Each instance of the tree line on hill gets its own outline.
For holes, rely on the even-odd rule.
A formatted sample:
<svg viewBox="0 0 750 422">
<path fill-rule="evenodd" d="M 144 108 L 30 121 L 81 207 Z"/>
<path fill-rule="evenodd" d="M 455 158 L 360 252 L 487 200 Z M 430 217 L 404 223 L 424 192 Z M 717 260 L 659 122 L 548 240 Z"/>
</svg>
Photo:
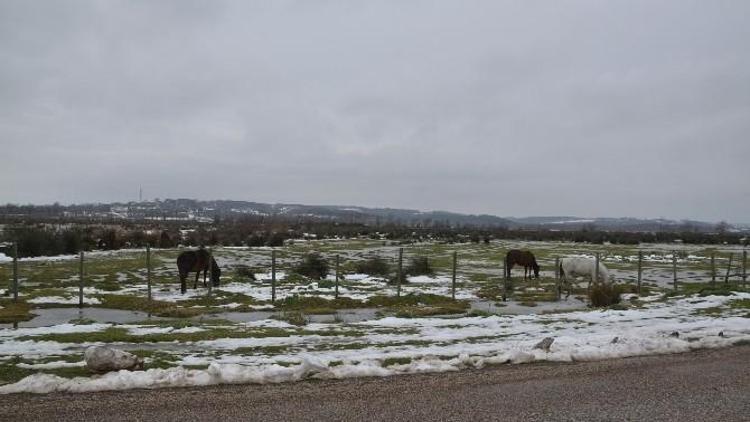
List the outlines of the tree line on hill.
<svg viewBox="0 0 750 422">
<path fill-rule="evenodd" d="M 486 228 L 468 226 L 458 227 L 419 227 L 392 223 L 376 226 L 309 219 L 256 216 L 222 220 L 212 223 L 193 223 L 161 221 L 155 222 L 137 222 L 101 223 L 21 221 L 3 225 L 0 240 L 5 246 L 5 255 L 11 255 L 10 242 L 17 242 L 19 257 L 74 254 L 80 251 L 151 247 L 166 248 L 181 246 L 283 246 L 287 240 L 343 238 L 363 238 L 402 243 L 433 241 L 449 243 L 487 243 L 493 239 L 537 241 L 567 241 L 600 244 L 607 242 L 615 244 L 670 243 L 678 241 L 690 244 L 748 244 L 747 235 L 723 231 L 708 233 L 690 231 L 640 232 L 608 231 L 587 227 L 577 230 Z"/>
</svg>

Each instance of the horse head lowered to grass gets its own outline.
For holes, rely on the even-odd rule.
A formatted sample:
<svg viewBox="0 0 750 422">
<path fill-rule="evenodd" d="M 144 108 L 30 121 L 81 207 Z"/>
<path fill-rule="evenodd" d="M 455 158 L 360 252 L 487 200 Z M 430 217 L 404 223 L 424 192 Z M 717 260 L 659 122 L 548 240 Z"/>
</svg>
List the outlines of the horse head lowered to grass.
<svg viewBox="0 0 750 422">
<path fill-rule="evenodd" d="M 568 293 L 566 297 L 570 295 L 571 278 L 580 276 L 589 277 L 589 282 L 588 287 L 590 288 L 592 280 L 596 284 L 600 281 L 606 283 L 610 281 L 610 275 L 606 266 L 601 262 L 598 263 L 598 280 L 596 279 L 597 275 L 596 259 L 585 257 L 567 257 L 560 260 L 560 275 L 564 284 L 568 286 Z"/>
<path fill-rule="evenodd" d="M 535 278 L 539 278 L 539 272 L 540 268 L 536 261 L 535 257 L 532 252 L 513 249 L 506 254 L 505 263 L 505 277 L 510 278 L 512 267 L 517 264 L 524 266 L 524 279 L 531 276 L 531 270 L 533 270 Z"/>
<path fill-rule="evenodd" d="M 213 286 L 219 286 L 221 271 L 213 257 L 204 249 L 203 248 L 193 251 L 187 251 L 180 253 L 177 259 L 177 265 L 179 272 L 182 293 L 186 292 L 186 279 L 189 272 L 196 272 L 196 274 L 193 288 L 196 289 L 199 275 L 202 270 L 204 277 L 203 281 L 204 287 L 207 287 L 206 280 L 207 273 L 209 272 L 209 258 L 211 266 L 211 281 Z"/>
</svg>

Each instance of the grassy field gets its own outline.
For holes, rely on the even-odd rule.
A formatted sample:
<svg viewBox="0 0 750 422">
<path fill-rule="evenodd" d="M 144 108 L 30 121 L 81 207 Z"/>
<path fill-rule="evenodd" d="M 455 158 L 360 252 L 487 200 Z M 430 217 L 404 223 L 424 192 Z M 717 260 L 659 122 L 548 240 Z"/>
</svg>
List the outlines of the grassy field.
<svg viewBox="0 0 750 422">
<path fill-rule="evenodd" d="M 678 289 L 696 289 L 688 285 L 710 286 L 712 277 L 710 256 L 714 254 L 716 284 L 724 284 L 729 254 L 733 253 L 733 267 L 729 272 L 732 286 L 742 281 L 742 250 L 734 248 L 714 248 L 676 244 L 631 246 L 541 242 L 494 241 L 488 244 L 447 244 L 433 243 L 398 245 L 392 242 L 368 240 L 301 241 L 277 250 L 276 302 L 271 304 L 271 248 L 215 248 L 213 252 L 222 270 L 222 286 L 209 292 L 199 280 L 199 288 L 181 296 L 175 262 L 179 250 L 153 250 L 151 260 L 152 301 L 147 298 L 145 251 L 96 252 L 87 254 L 84 263 L 84 294 L 86 306 L 138 311 L 161 317 L 192 317 L 229 311 L 248 312 L 261 310 L 298 311 L 309 314 L 333 313 L 339 309 L 379 308 L 383 314 L 425 315 L 466 311 L 471 300 L 502 300 L 502 259 L 509 248 L 532 250 L 542 268 L 540 279 L 523 280 L 521 269 L 514 269 L 512 290 L 507 292 L 509 299 L 526 305 L 556 301 L 554 264 L 556 257 L 575 256 L 592 256 L 597 253 L 626 291 L 636 291 L 638 252 L 643 253 L 642 285 L 653 291 L 673 290 L 673 250 L 676 256 Z M 0 266 L 0 279 L 9 281 L 0 298 L 0 324 L 30 319 L 35 309 L 77 306 L 80 264 L 76 256 L 20 260 L 19 265 L 20 303 L 15 304 L 10 301 L 11 264 L 7 262 Z M 398 249 L 404 247 L 404 268 L 416 257 L 426 257 L 434 271 L 433 276 L 412 278 L 400 288 L 403 298 L 396 298 L 397 287 L 384 279 L 355 274 L 356 262 L 378 256 L 390 264 L 393 280 L 397 266 Z M 331 268 L 327 280 L 312 280 L 294 273 L 294 268 L 306 254 L 319 253 L 327 259 Z M 448 300 L 453 293 L 451 277 L 454 251 L 458 255 L 456 294 L 459 302 Z M 336 285 L 333 266 L 336 256 L 340 257 L 339 299 L 333 299 Z M 573 294 L 583 295 L 582 282 Z M 191 274 L 187 282 L 190 288 L 195 276 Z"/>
<path fill-rule="evenodd" d="M 600 311 L 587 309 L 585 282 L 578 283 L 569 299 L 558 300 L 554 267 L 555 258 L 598 254 L 625 292 L 635 293 L 638 252 L 643 253 L 643 296 L 631 295 L 609 311 L 655 312 L 654 321 L 673 327 L 661 309 L 673 310 L 672 303 L 683 303 L 674 317 L 684 321 L 694 318 L 748 318 L 749 296 L 731 297 L 747 289 L 742 284 L 742 250 L 679 245 L 645 245 L 634 247 L 564 243 L 494 241 L 487 244 L 405 244 L 368 240 L 303 241 L 276 250 L 276 301 L 272 303 L 271 248 L 213 248 L 213 253 L 222 270 L 221 286 L 209 290 L 201 285 L 181 295 L 175 261 L 180 249 L 151 251 L 152 300 L 147 299 L 146 251 L 132 250 L 87 253 L 84 262 L 84 309 L 77 310 L 80 263 L 76 256 L 27 259 L 19 261 L 19 302 L 13 303 L 8 287 L 0 290 L 0 384 L 14 383 L 31 374 L 48 374 L 70 379 L 89 375 L 83 365 L 83 349 L 94 344 L 114 345 L 143 357 L 150 369 L 179 368 L 211 372 L 212 363 L 228 365 L 238 362 L 256 368 L 298 368 L 306 355 L 324 356 L 331 372 L 375 358 L 379 370 L 417 371 L 426 359 L 437 359 L 430 365 L 464 365 L 458 355 L 512 347 L 548 333 L 578 333 L 592 328 L 591 339 L 600 335 L 588 316 Z M 530 249 L 537 257 L 541 267 L 541 278 L 523 280 L 522 269 L 514 269 L 512 283 L 503 284 L 502 259 L 509 248 Z M 427 257 L 433 274 L 408 277 L 400 289 L 394 284 L 398 250 L 404 247 L 404 268 L 408 268 L 413 258 Z M 315 281 L 293 272 L 305 256 L 313 252 L 321 254 L 332 267 L 327 278 Z M 385 277 L 356 273 L 357 264 L 376 256 L 387 261 L 391 272 Z M 0 280 L 11 280 L 11 263 L 0 263 Z M 676 249 L 678 290 L 673 290 L 672 255 Z M 728 285 L 723 280 L 730 252 L 735 255 Z M 333 263 L 337 255 L 341 259 L 337 298 Z M 452 286 L 453 252 L 458 255 L 454 300 Z M 714 253 L 718 280 L 711 284 L 710 257 Z M 700 297 L 715 298 L 704 305 Z"/>
</svg>

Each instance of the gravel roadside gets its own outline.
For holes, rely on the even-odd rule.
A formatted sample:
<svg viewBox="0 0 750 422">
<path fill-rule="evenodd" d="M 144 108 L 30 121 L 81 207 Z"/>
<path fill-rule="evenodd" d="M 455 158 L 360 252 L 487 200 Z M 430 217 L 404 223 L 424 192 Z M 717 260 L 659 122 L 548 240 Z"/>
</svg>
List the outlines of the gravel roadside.
<svg viewBox="0 0 750 422">
<path fill-rule="evenodd" d="M 512 365 L 447 373 L 326 381 L 309 381 L 272 385 L 228 385 L 197 388 L 138 390 L 81 394 L 17 395 L 0 396 L 0 420 L 17 421 L 29 420 L 102 421 L 133 420 L 191 420 L 334 421 L 403 421 L 430 420 L 472 421 L 483 420 L 613 420 L 750 421 L 750 346 L 737 346 L 718 350 L 703 350 L 691 353 L 565 364 L 547 363 Z"/>
</svg>

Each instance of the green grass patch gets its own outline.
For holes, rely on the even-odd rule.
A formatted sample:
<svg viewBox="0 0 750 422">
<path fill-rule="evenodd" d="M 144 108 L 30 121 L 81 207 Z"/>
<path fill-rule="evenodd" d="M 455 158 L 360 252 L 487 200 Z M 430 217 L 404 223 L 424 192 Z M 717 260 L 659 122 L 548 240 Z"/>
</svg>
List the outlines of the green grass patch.
<svg viewBox="0 0 750 422">
<path fill-rule="evenodd" d="M 36 370 L 18 367 L 17 364 L 23 361 L 20 357 L 15 356 L 9 360 L 0 363 L 0 385 L 14 383 L 36 372 Z"/>
<path fill-rule="evenodd" d="M 0 323 L 12 323 L 30 320 L 35 316 L 31 311 L 31 306 L 24 301 L 20 301 L 15 303 L 11 300 L 0 301 L 0 306 L 3 306 L 0 310 Z"/>
<path fill-rule="evenodd" d="M 160 327 L 172 327 L 177 329 L 181 328 L 192 327 L 221 326 L 232 326 L 236 325 L 234 322 L 221 318 L 201 317 L 197 319 L 152 319 L 131 323 L 128 325 L 140 325 Z"/>
<path fill-rule="evenodd" d="M 276 302 L 276 307 L 283 310 L 297 310 L 312 313 L 308 310 L 323 309 L 346 309 L 361 308 L 367 306 L 363 302 L 346 297 L 340 297 L 336 299 L 327 299 L 316 296 L 303 296 L 295 295 Z"/>
<path fill-rule="evenodd" d="M 137 350 L 129 352 L 139 357 L 144 358 L 147 362 L 145 365 L 145 369 L 157 368 L 161 369 L 165 369 L 176 366 L 176 362 L 180 359 L 177 356 L 164 352 L 152 350 Z"/>
<path fill-rule="evenodd" d="M 37 336 L 23 336 L 18 340 L 51 341 L 66 343 L 99 342 L 104 343 L 132 343 L 183 342 L 192 342 L 212 340 L 227 338 L 287 337 L 298 332 L 266 327 L 247 329 L 224 327 L 214 327 L 203 331 L 191 333 L 159 333 L 139 335 L 130 334 L 128 330 L 122 327 L 114 326 L 98 332 L 80 333 L 66 333 L 48 334 Z"/>
<path fill-rule="evenodd" d="M 457 303 L 453 305 L 431 306 L 407 306 L 394 308 L 394 316 L 402 318 L 416 318 L 440 315 L 461 314 L 465 313 L 467 306 L 461 303 Z"/>
<path fill-rule="evenodd" d="M 745 309 L 750 310 L 750 299 L 736 299 L 729 302 L 729 304 L 730 308 L 735 309 Z"/>
<path fill-rule="evenodd" d="M 233 355 L 256 355 L 260 354 L 267 355 L 275 355 L 287 352 L 289 349 L 289 345 L 280 345 L 276 346 L 269 346 L 247 347 L 243 347 L 235 348 L 232 352 Z"/>
<path fill-rule="evenodd" d="M 495 315 L 495 314 L 486 311 L 474 309 L 467 313 L 467 317 L 487 317 Z"/>
<path fill-rule="evenodd" d="M 10 359 L 0 363 L 0 385 L 15 383 L 28 376 L 37 373 L 46 373 L 55 375 L 66 378 L 83 377 L 91 376 L 86 367 L 68 367 L 49 369 L 35 369 L 18 367 L 19 363 L 44 363 L 40 361 L 31 361 L 15 356 Z M 53 358 L 48 361 L 55 361 L 59 360 L 70 361 L 69 359 L 62 359 L 58 357 Z M 78 354 L 73 362 L 81 361 L 81 356 Z"/>
<path fill-rule="evenodd" d="M 386 367 L 396 365 L 403 365 L 408 364 L 412 362 L 412 358 L 410 357 L 390 357 L 383 360 L 383 365 L 381 366 Z"/>
<path fill-rule="evenodd" d="M 195 297 L 193 298 L 180 301 L 180 306 L 187 307 L 201 306 L 206 308 L 217 307 L 233 303 L 237 303 L 241 305 L 256 305 L 258 302 L 253 297 L 242 294 L 222 291 L 220 290 L 213 290 L 210 296 Z M 240 306 L 231 310 L 234 311 L 239 311 L 252 309 L 247 306 Z"/>
<path fill-rule="evenodd" d="M 671 292 L 667 293 L 668 296 L 683 295 L 692 295 L 696 294 L 700 296 L 709 296 L 713 295 L 722 296 L 728 296 L 733 294 L 733 292 L 747 290 L 737 285 L 721 283 L 685 283 L 679 284 L 679 288 L 677 292 Z"/>
<path fill-rule="evenodd" d="M 98 307 L 147 312 L 156 316 L 176 318 L 186 318 L 199 315 L 207 311 L 196 308 L 185 308 L 171 302 L 152 300 L 150 301 L 145 297 L 130 295 L 101 295 L 100 299 L 102 303 Z"/>
<path fill-rule="evenodd" d="M 723 311 L 721 307 L 711 307 L 707 308 L 704 308 L 695 310 L 693 314 L 701 315 L 714 316 L 718 316 L 722 315 Z"/>
</svg>

